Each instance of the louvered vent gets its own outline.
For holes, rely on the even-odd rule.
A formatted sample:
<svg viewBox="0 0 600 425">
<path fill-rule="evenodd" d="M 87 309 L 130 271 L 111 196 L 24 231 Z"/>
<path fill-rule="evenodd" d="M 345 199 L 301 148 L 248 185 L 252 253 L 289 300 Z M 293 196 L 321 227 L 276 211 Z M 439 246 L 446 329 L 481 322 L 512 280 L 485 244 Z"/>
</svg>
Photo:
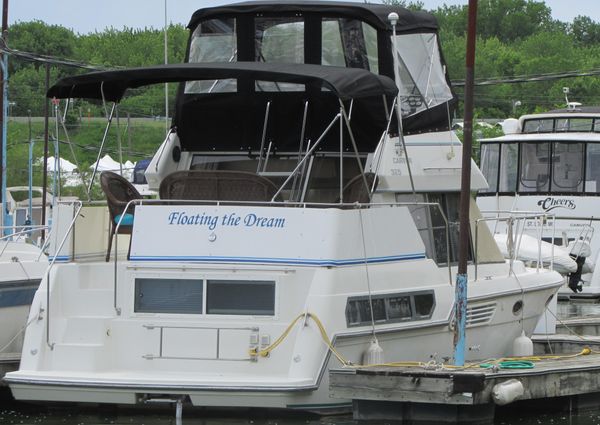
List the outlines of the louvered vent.
<svg viewBox="0 0 600 425">
<path fill-rule="evenodd" d="M 490 302 L 492 303 L 487 303 L 475 305 L 467 305 L 467 317 L 466 321 L 467 327 L 471 327 L 486 324 L 490 322 L 495 312 L 496 308 L 496 302 Z"/>
<path fill-rule="evenodd" d="M 490 322 L 494 315 L 496 308 L 496 302 L 486 302 L 488 303 L 474 304 L 475 305 L 467 304 L 467 310 L 466 327 L 473 327 L 477 326 L 484 325 Z M 453 316 L 450 324 L 450 328 L 454 330 L 455 322 L 455 317 Z"/>
</svg>

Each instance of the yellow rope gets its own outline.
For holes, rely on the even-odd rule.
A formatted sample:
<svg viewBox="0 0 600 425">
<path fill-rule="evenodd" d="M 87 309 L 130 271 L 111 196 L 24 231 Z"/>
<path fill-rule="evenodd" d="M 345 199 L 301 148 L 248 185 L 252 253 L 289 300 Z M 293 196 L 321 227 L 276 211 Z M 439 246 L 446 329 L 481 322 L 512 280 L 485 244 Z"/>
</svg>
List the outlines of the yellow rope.
<svg viewBox="0 0 600 425">
<path fill-rule="evenodd" d="M 300 314 L 292 321 L 281 335 L 269 346 L 261 350 L 257 347 L 250 349 L 249 354 L 253 357 L 259 356 L 264 357 L 268 357 L 272 351 L 280 345 L 290 333 L 296 324 L 303 318 L 309 318 L 313 320 L 319 330 L 321 337 L 331 352 L 343 366 L 357 368 L 392 367 L 437 367 L 457 370 L 473 368 L 478 368 L 482 364 L 498 364 L 509 361 L 526 361 L 537 362 L 547 360 L 554 360 L 572 358 L 593 354 L 600 354 L 600 352 L 592 350 L 588 347 L 584 347 L 580 352 L 574 354 L 556 355 L 546 355 L 515 357 L 507 357 L 496 359 L 489 359 L 460 366 L 433 363 L 429 362 L 411 361 L 387 362 L 378 364 L 356 365 L 344 358 L 333 345 L 327 333 L 323 324 L 318 317 L 314 313 L 306 312 Z"/>
</svg>

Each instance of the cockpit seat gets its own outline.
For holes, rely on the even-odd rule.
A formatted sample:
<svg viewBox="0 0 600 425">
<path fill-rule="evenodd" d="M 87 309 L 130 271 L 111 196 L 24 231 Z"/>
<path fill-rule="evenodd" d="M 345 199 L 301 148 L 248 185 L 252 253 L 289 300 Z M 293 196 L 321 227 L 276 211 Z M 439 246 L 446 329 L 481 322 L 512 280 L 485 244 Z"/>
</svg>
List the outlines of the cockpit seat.
<svg viewBox="0 0 600 425">
<path fill-rule="evenodd" d="M 164 178 L 159 187 L 159 195 L 161 199 L 186 200 L 225 201 L 254 202 L 270 202 L 278 189 L 276 185 L 266 178 L 250 172 L 223 170 L 187 170 L 175 172 Z M 274 201 L 282 202 L 282 196 L 278 195 Z"/>
</svg>

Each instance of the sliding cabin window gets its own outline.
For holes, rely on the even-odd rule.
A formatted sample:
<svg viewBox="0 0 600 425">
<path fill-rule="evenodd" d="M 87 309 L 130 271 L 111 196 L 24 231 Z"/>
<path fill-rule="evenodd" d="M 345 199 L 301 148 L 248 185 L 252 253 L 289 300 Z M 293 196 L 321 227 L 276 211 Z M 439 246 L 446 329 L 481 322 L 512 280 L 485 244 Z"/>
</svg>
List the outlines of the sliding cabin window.
<svg viewBox="0 0 600 425">
<path fill-rule="evenodd" d="M 420 205 L 408 206 L 416 226 L 421 236 L 426 249 L 426 256 L 432 259 L 439 265 L 447 265 L 449 259 L 451 264 L 455 264 L 458 260 L 459 228 L 459 207 L 460 193 L 431 193 L 414 195 L 396 194 L 396 202 L 402 203 L 421 202 L 438 203 L 448 223 L 448 227 L 443 217 L 438 206 Z M 469 244 L 468 261 L 473 261 L 473 250 Z M 449 239 L 447 244 L 447 234 Z"/>
<path fill-rule="evenodd" d="M 519 192 L 545 192 L 549 191 L 550 183 L 550 143 L 545 142 L 543 143 L 520 143 L 520 155 L 519 159 L 520 165 Z"/>
<path fill-rule="evenodd" d="M 585 168 L 586 172 L 585 179 L 585 193 L 600 193 L 600 143 L 587 143 Z"/>
<path fill-rule="evenodd" d="M 561 193 L 572 192 L 583 192 L 584 156 L 584 143 L 570 143 L 556 142 L 552 144 L 552 179 L 551 192 Z"/>
<path fill-rule="evenodd" d="M 275 281 L 243 280 L 215 280 L 164 278 L 135 278 L 134 313 L 195 314 L 248 315 L 273 316 L 275 312 Z M 206 304 L 205 309 L 203 302 L 206 296 Z"/>
<path fill-rule="evenodd" d="M 134 312 L 139 313 L 159 313 L 182 314 L 201 314 L 203 302 L 203 280 L 187 279 L 153 278 L 135 278 L 135 291 Z"/>
<path fill-rule="evenodd" d="M 377 324 L 393 323 L 429 319 L 432 315 L 435 304 L 434 291 L 426 291 L 424 292 L 399 293 L 380 295 L 364 296 L 352 297 L 348 298 L 345 315 L 348 327 L 371 325 L 372 320 Z"/>
<path fill-rule="evenodd" d="M 240 315 L 252 315 L 273 316 L 275 312 L 275 281 L 223 280 L 207 280 L 207 301 L 206 310 L 207 314 Z"/>
<path fill-rule="evenodd" d="M 499 160 L 500 156 L 500 148 L 499 144 L 485 144 L 481 146 L 481 152 L 480 169 L 489 185 L 489 189 L 484 189 L 483 192 L 496 192 L 498 188 L 498 173 L 500 164 Z"/>
</svg>

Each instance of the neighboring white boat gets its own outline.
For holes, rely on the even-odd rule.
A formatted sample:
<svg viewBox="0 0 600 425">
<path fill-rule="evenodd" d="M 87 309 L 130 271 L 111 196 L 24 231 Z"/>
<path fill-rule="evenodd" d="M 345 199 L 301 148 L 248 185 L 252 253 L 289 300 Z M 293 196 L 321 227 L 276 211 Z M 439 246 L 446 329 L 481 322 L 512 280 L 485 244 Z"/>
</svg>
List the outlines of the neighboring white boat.
<svg viewBox="0 0 600 425">
<path fill-rule="evenodd" d="M 543 240 L 567 251 L 580 267 L 574 272 L 569 274 L 569 285 L 561 291 L 560 296 L 576 298 L 600 298 L 600 268 L 595 268 L 600 252 L 600 197 L 600 107 L 583 107 L 575 103 L 569 103 L 567 108 L 548 112 L 521 116 L 518 120 L 510 119 L 503 124 L 505 136 L 481 140 L 481 167 L 490 187 L 479 192 L 477 202 L 482 210 L 517 212 L 539 214 L 548 214 L 543 223 L 535 220 L 524 220 L 525 232 L 533 236 L 541 232 Z M 506 233 L 506 223 L 487 222 L 496 233 Z M 490 214 L 498 217 L 503 214 Z"/>
<path fill-rule="evenodd" d="M 145 200 L 126 180 L 110 172 L 100 175 L 110 207 L 61 205 L 55 210 L 64 226 L 57 233 L 50 258 L 57 260 L 36 294 L 29 317 L 20 369 L 4 377 L 17 400 L 33 400 L 133 404 L 178 399 L 196 406 L 285 408 L 324 412 L 348 408 L 351 402 L 329 398 L 328 369 L 369 363 L 374 340 L 381 346 L 386 361 L 452 362 L 461 144 L 451 131 L 442 131 L 452 97 L 437 43 L 435 20 L 429 15 L 389 6 L 355 3 L 309 2 L 300 4 L 259 2 L 197 11 L 190 24 L 190 63 L 95 73 L 62 79 L 47 96 L 95 98 L 118 102 L 127 88 L 165 82 L 181 82 L 173 127 L 145 172 L 150 189 L 159 190 L 160 200 Z M 558 273 L 542 268 L 527 268 L 521 261 L 505 261 L 486 225 L 476 225 L 480 210 L 471 201 L 472 246 L 470 252 L 466 359 L 471 360 L 507 355 L 523 330 L 530 335 L 545 307 L 564 280 Z M 393 116 L 397 98 L 407 127 L 424 132 L 399 139 Z M 402 63 L 397 81 L 403 95 L 387 75 L 394 76 L 390 40 L 397 46 Z M 299 62 L 325 62 L 346 67 L 277 63 L 277 55 L 300 55 Z M 388 13 L 400 13 L 401 34 L 392 39 Z M 472 173 L 472 190 L 488 186 L 475 164 Z M 107 262 L 104 258 L 108 234 L 116 236 Z M 381 71 L 379 76 L 363 68 Z"/>
<path fill-rule="evenodd" d="M 29 187 L 10 187 L 6 190 L 7 196 L 5 204 L 12 224 L 4 229 L 5 236 L 0 235 L 0 324 L 0 358 L 17 361 L 20 357 L 24 333 L 31 303 L 41 280 L 48 265 L 47 257 L 35 243 L 40 232 L 41 205 L 34 200 L 30 212 L 28 199 L 18 200 L 17 192 L 27 192 Z"/>
</svg>

